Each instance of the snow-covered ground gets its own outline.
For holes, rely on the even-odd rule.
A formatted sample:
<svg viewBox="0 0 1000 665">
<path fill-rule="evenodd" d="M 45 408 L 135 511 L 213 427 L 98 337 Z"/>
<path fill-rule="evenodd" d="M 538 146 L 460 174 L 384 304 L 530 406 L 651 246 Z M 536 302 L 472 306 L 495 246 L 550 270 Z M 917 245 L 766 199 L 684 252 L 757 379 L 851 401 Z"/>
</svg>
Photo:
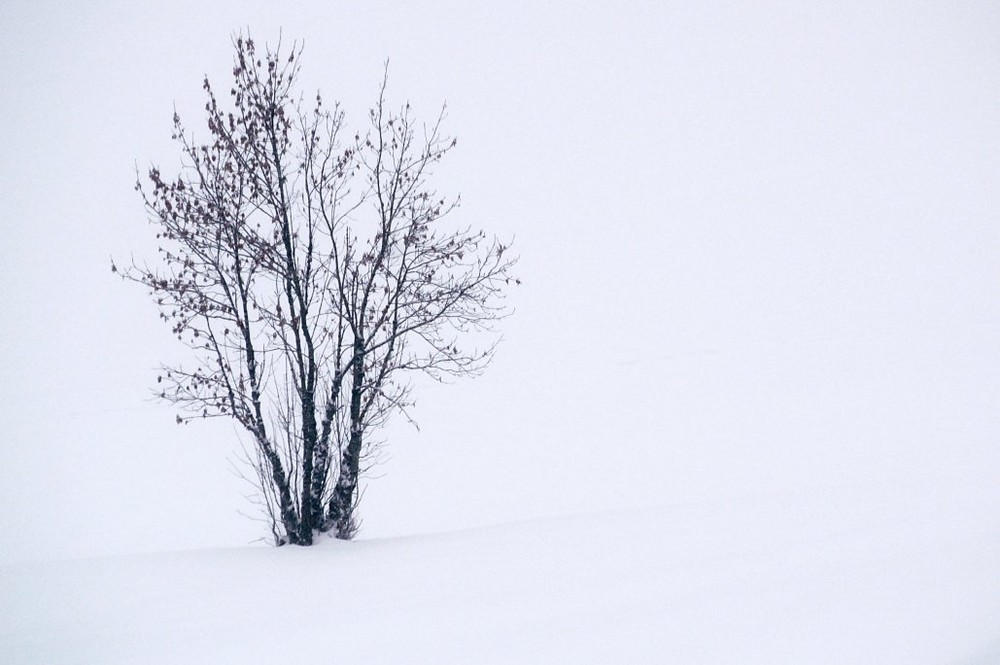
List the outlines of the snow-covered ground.
<svg viewBox="0 0 1000 665">
<path fill-rule="evenodd" d="M 960 487 L 915 484 L 893 488 L 842 487 L 838 494 L 733 496 L 730 500 L 516 523 L 468 531 L 349 543 L 325 541 L 313 549 L 248 547 L 13 565 L 0 568 L 0 649 L 5 663 L 215 663 L 332 662 L 397 663 L 1000 663 L 1000 532 L 994 517 L 1000 506 L 1000 487 L 989 484 Z"/>
</svg>

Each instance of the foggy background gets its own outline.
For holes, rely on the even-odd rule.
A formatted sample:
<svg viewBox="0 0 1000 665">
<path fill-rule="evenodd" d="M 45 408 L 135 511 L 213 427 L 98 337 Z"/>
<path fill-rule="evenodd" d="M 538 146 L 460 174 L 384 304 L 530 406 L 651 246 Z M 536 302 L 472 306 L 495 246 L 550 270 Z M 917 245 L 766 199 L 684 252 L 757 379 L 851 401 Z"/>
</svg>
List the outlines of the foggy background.
<svg viewBox="0 0 1000 665">
<path fill-rule="evenodd" d="M 437 189 L 464 198 L 455 220 L 516 241 L 522 285 L 510 294 L 516 314 L 503 324 L 504 342 L 485 377 L 448 385 L 420 382 L 416 391 L 419 432 L 400 420 L 386 434 L 385 461 L 361 502 L 362 539 L 452 529 L 551 515 L 591 513 L 615 526 L 610 511 L 652 506 L 761 501 L 809 505 L 816 513 L 885 500 L 904 502 L 996 485 L 1000 472 L 1000 8 L 989 2 L 552 3 L 210 3 L 68 3 L 6 0 L 0 6 L 0 224 L 0 561 L 246 544 L 268 531 L 237 513 L 251 509 L 226 461 L 238 448 L 234 426 L 219 420 L 175 426 L 173 409 L 149 400 L 158 363 L 184 357 L 141 287 L 123 283 L 110 273 L 110 259 L 155 258 L 154 234 L 133 186 L 136 166 L 175 172 L 180 157 L 169 139 L 174 108 L 202 136 L 203 75 L 222 87 L 230 81 L 232 32 L 249 28 L 257 42 L 305 40 L 301 92 L 343 102 L 349 126 L 362 127 L 387 58 L 390 62 L 389 97 L 429 121 L 447 100 L 447 129 L 460 145 L 437 170 Z M 1000 517 L 994 509 L 981 517 L 993 532 Z"/>
</svg>

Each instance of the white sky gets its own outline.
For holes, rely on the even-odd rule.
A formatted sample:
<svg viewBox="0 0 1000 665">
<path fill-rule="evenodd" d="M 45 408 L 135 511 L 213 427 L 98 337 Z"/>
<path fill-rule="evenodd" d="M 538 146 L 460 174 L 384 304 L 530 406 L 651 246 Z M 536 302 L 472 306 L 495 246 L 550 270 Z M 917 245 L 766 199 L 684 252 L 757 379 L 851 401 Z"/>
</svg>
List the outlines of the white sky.
<svg viewBox="0 0 1000 665">
<path fill-rule="evenodd" d="M 1000 6 L 989 2 L 557 3 L 381 2 L 337 3 L 68 3 L 6 0 L 0 5 L 0 109 L 5 128 L 0 163 L 3 260 L 0 264 L 0 560 L 243 544 L 264 532 L 239 515 L 241 485 L 228 474 L 226 456 L 235 449 L 234 428 L 220 422 L 177 428 L 170 408 L 147 401 L 157 364 L 180 354 L 142 290 L 112 278 L 109 257 L 153 256 L 152 231 L 133 187 L 135 164 L 177 165 L 169 134 L 174 105 L 192 128 L 200 126 L 201 76 L 228 82 L 232 32 L 248 25 L 258 41 L 304 38 L 303 83 L 343 102 L 351 119 L 362 121 L 386 58 L 391 62 L 390 94 L 430 119 L 444 100 L 460 147 L 439 171 L 439 188 L 463 196 L 462 220 L 516 240 L 522 280 L 498 359 L 483 379 L 418 390 L 420 431 L 394 426 L 382 478 L 371 484 L 363 505 L 366 538 L 461 527 L 542 515 L 778 493 L 793 499 L 863 486 L 918 492 L 927 484 L 995 483 L 1000 465 Z"/>
</svg>

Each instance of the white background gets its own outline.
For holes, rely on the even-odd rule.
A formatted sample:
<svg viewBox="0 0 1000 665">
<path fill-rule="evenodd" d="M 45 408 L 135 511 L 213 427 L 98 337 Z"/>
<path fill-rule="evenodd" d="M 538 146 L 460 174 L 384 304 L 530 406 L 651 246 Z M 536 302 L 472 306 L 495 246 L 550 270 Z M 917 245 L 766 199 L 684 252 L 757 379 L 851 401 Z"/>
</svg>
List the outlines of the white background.
<svg viewBox="0 0 1000 665">
<path fill-rule="evenodd" d="M 496 362 L 482 379 L 417 388 L 419 433 L 401 422 L 387 433 L 386 461 L 365 495 L 363 538 L 442 530 L 548 515 L 705 502 L 863 496 L 920 497 L 942 488 L 996 484 L 1000 460 L 1000 7 L 988 2 L 544 3 L 386 2 L 346 3 L 73 3 L 6 0 L 0 7 L 0 248 L 0 561 L 244 544 L 266 532 L 236 511 L 248 508 L 226 460 L 237 448 L 234 427 L 220 422 L 175 426 L 172 409 L 149 401 L 157 363 L 183 357 L 143 291 L 111 276 L 110 259 L 154 258 L 153 234 L 133 186 L 136 171 L 156 162 L 169 173 L 179 160 L 169 139 L 173 110 L 199 129 L 203 74 L 222 87 L 229 81 L 232 32 L 249 27 L 258 41 L 305 39 L 303 90 L 341 101 L 359 127 L 375 95 L 384 59 L 390 60 L 390 96 L 430 120 L 446 99 L 459 148 L 439 170 L 438 188 L 464 196 L 460 220 L 516 240 L 522 281 Z"/>
</svg>

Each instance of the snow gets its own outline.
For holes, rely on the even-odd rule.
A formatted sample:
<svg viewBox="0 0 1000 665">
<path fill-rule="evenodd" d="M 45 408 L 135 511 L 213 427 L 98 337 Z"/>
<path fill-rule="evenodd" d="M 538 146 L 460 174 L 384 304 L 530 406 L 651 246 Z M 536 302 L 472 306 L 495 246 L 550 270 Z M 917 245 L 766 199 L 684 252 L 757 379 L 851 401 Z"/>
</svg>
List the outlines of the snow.
<svg viewBox="0 0 1000 665">
<path fill-rule="evenodd" d="M 245 547 L 11 565 L 0 568 L 0 649 L 7 663 L 179 663 L 331 661 L 377 663 L 599 663 L 615 662 L 782 663 L 989 663 L 1000 657 L 1000 531 L 993 516 L 1000 507 L 1000 487 L 985 482 L 968 486 L 920 484 L 892 488 L 842 487 L 835 493 L 735 496 L 725 500 L 521 522 L 465 531 L 348 543 L 330 540 L 312 548 Z"/>
<path fill-rule="evenodd" d="M 291 2 L 64 3 L 0 1 L 1 113 L 9 130 L 0 164 L 5 253 L 0 265 L 0 443 L 0 663 L 15 663 L 318 662 L 931 663 L 1000 664 L 1000 85 L 1000 3 L 849 3 L 473 3 L 448 0 L 367 3 Z M 203 74 L 221 86 L 231 65 L 230 34 L 242 25 L 264 41 L 304 39 L 303 87 L 343 101 L 350 120 L 362 120 L 389 58 L 392 97 L 431 117 L 444 99 L 461 149 L 439 170 L 441 193 L 463 195 L 459 221 L 516 240 L 521 278 L 496 362 L 475 382 L 416 386 L 418 431 L 399 421 L 384 433 L 389 444 L 362 503 L 363 540 L 306 550 L 242 545 L 267 532 L 236 511 L 252 511 L 226 459 L 240 450 L 231 422 L 174 425 L 175 412 L 147 401 L 159 365 L 183 354 L 144 293 L 119 283 L 108 261 L 156 257 L 156 243 L 132 186 L 136 166 L 177 164 L 168 133 L 173 110 L 198 124 Z"/>
</svg>

